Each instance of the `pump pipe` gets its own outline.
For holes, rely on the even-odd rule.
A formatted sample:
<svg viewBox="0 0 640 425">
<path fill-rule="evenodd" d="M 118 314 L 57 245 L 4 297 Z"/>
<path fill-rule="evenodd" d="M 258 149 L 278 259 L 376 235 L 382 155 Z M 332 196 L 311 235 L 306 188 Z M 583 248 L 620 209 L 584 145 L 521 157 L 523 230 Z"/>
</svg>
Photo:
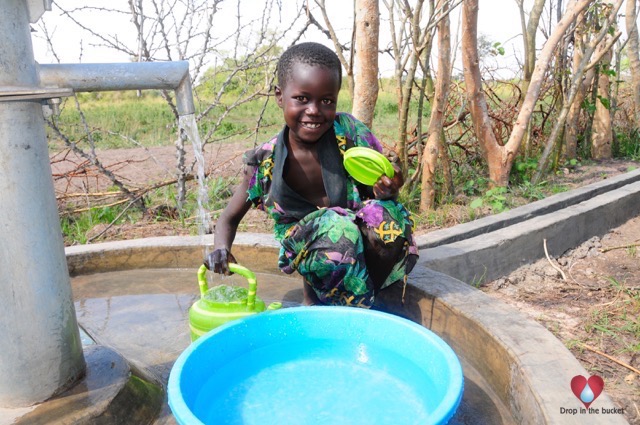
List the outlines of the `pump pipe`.
<svg viewBox="0 0 640 425">
<path fill-rule="evenodd" d="M 146 62 L 122 63 L 70 64 L 38 64 L 37 69 L 39 73 L 41 86 L 48 88 L 69 88 L 76 92 L 111 91 L 157 89 L 162 90 L 174 90 L 176 95 L 176 105 L 180 116 L 188 115 L 195 113 L 195 109 L 189 70 L 189 63 L 185 61 L 177 61 L 173 62 Z"/>
</svg>

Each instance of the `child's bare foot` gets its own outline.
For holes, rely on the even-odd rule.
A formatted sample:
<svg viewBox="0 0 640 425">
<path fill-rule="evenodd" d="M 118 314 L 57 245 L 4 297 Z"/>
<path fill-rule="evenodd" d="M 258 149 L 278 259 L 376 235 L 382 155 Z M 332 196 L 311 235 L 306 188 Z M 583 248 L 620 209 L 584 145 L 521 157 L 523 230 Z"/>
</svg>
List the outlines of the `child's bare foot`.
<svg viewBox="0 0 640 425">
<path fill-rule="evenodd" d="M 303 299 L 302 304 L 306 306 L 320 305 L 321 303 L 311 285 L 303 277 Z"/>
</svg>

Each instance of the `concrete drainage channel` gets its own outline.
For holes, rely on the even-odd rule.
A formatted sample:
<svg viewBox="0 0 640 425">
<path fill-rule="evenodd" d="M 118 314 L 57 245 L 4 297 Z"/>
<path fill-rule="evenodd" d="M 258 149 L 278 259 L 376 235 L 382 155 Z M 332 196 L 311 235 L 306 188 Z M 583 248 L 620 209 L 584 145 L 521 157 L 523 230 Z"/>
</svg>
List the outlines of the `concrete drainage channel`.
<svg viewBox="0 0 640 425">
<path fill-rule="evenodd" d="M 506 212 L 417 237 L 417 242 L 421 250 L 421 264 L 470 284 L 484 283 L 506 275 L 523 265 L 534 262 L 544 257 L 543 239 L 547 240 L 549 254 L 555 257 L 597 235 L 603 235 L 611 229 L 638 215 L 640 211 L 640 169 L 564 193 L 558 194 Z"/>
<path fill-rule="evenodd" d="M 485 295 L 470 284 L 495 279 L 544 256 L 543 239 L 546 239 L 550 254 L 554 257 L 596 235 L 601 235 L 637 215 L 640 202 L 640 169 L 579 189 L 561 194 L 497 215 L 418 237 L 422 257 L 410 277 L 403 305 L 401 301 L 401 288 L 391 288 L 380 296 L 383 309 L 408 318 L 433 330 L 446 340 L 459 355 L 473 376 L 464 375 L 470 389 L 478 383 L 486 400 L 479 403 L 498 406 L 491 419 L 482 423 L 553 424 L 583 424 L 585 417 L 566 413 L 583 405 L 571 392 L 570 381 L 576 375 L 589 375 L 563 344 L 542 326 L 526 317 L 514 308 Z M 157 268 L 159 264 L 167 268 L 196 268 L 202 259 L 202 241 L 196 237 L 164 237 L 70 247 L 66 251 L 71 276 L 80 276 L 122 270 Z M 88 300 L 77 300 L 78 321 L 99 344 L 107 345 L 122 354 L 142 378 L 163 384 L 168 370 L 181 350 L 162 354 L 161 369 L 145 366 L 144 350 L 130 351 L 119 343 L 116 335 L 99 332 L 105 318 L 85 316 Z M 236 257 L 252 268 L 282 280 L 275 267 L 277 244 L 270 235 L 244 233 L 236 237 Z M 590 424 L 626 424 L 626 420 L 620 415 L 589 415 Z M 597 400 L 598 407 L 611 409 L 614 403 L 603 393 Z M 157 423 L 173 423 L 166 402 Z M 180 303 L 188 306 L 196 292 L 195 282 L 191 295 L 181 294 Z M 296 300 L 289 293 L 283 295 L 272 292 L 270 296 Z M 180 331 L 186 335 L 186 318 L 181 318 Z M 114 302 L 107 313 L 114 317 L 118 314 Z M 258 289 L 269 293 L 271 284 L 266 284 Z M 481 423 L 475 420 L 461 420 L 456 423 Z M 214 241 L 208 235 L 203 243 L 209 244 Z M 153 333 L 153 329 L 145 329 L 143 333 Z M 133 326 L 120 333 L 130 333 Z M 168 314 L 167 320 L 177 320 Z M 188 345 L 188 337 L 181 344 Z"/>
</svg>

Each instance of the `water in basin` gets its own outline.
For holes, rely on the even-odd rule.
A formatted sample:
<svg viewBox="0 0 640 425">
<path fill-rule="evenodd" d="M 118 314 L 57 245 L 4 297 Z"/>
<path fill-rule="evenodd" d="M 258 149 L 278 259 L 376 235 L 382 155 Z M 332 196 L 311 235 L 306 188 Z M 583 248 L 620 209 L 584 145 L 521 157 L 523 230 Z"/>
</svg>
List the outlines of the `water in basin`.
<svg viewBox="0 0 640 425">
<path fill-rule="evenodd" d="M 171 367 L 179 355 L 190 343 L 187 312 L 191 304 L 199 295 L 195 268 L 190 269 L 143 269 L 109 272 L 72 277 L 72 286 L 80 325 L 99 343 L 116 347 L 133 364 L 145 369 L 166 384 Z M 463 398 L 455 416 L 449 423 L 455 425 L 495 425 L 516 423 L 500 400 L 478 371 L 474 369 L 464 357 L 460 357 L 465 379 Z M 280 300 L 285 308 L 300 305 L 302 298 L 302 285 L 300 277 L 278 273 L 256 272 L 258 284 L 258 295 L 267 303 Z M 209 284 L 245 285 L 247 280 L 238 276 L 217 277 Z M 170 411 L 167 404 L 161 415 L 170 416 Z"/>
</svg>

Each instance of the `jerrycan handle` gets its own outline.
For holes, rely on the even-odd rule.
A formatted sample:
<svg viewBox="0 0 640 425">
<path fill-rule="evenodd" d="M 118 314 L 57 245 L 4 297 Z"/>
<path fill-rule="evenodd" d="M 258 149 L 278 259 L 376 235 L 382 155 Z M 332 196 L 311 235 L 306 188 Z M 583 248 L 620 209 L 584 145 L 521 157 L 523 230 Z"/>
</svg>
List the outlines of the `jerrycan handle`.
<svg viewBox="0 0 640 425">
<path fill-rule="evenodd" d="M 208 289 L 208 285 L 206 277 L 207 268 L 204 264 L 202 265 L 201 265 L 198 271 L 197 276 L 200 292 L 201 298 L 203 298 Z"/>
<path fill-rule="evenodd" d="M 248 289 L 247 308 L 251 310 L 255 307 L 255 301 L 257 289 L 257 281 L 254 273 L 245 267 L 235 263 L 228 263 L 229 270 L 246 278 L 248 282 Z M 202 298 L 208 290 L 208 286 L 206 278 L 207 267 L 203 263 L 200 267 L 197 274 L 201 297 Z"/>
</svg>

